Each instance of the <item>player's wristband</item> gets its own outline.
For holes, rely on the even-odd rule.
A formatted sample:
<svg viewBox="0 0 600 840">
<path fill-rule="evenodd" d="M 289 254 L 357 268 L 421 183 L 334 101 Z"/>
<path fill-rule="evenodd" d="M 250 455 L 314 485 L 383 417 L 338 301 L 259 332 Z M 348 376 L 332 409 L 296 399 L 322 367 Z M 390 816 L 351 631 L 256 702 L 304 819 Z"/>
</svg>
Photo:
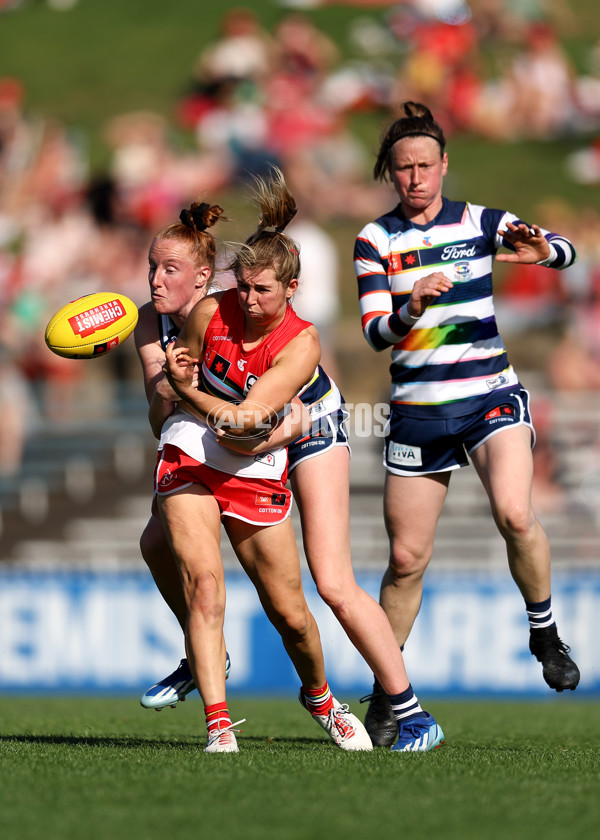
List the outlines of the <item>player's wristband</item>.
<svg viewBox="0 0 600 840">
<path fill-rule="evenodd" d="M 411 326 L 417 322 L 421 316 L 413 316 L 409 313 L 408 308 L 408 302 L 401 307 L 398 313 L 399 319 L 404 323 Z"/>
<path fill-rule="evenodd" d="M 557 252 L 552 243 L 549 242 L 550 254 L 548 257 L 543 260 L 537 262 L 536 265 L 548 267 L 553 265 L 556 260 L 558 256 Z"/>
</svg>

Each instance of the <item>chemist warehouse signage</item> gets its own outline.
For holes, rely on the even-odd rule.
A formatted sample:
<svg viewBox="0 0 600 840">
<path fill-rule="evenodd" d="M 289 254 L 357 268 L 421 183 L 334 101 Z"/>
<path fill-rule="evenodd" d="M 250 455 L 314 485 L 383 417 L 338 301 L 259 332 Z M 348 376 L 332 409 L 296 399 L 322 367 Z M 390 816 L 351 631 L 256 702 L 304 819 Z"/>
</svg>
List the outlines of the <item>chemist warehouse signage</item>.
<svg viewBox="0 0 600 840">
<path fill-rule="evenodd" d="M 133 700 L 144 689 L 172 671 L 184 654 L 180 628 L 163 603 L 149 575 L 144 572 L 127 574 L 60 573 L 32 574 L 0 573 L 0 692 L 130 692 Z M 528 629 L 520 596 L 508 574 L 496 575 L 429 574 L 422 609 L 404 654 L 410 677 L 421 698 L 435 693 L 465 695 L 549 695 L 541 675 L 541 667 L 528 652 Z M 296 694 L 299 682 L 279 638 L 263 614 L 254 590 L 243 574 L 228 575 L 226 637 L 232 661 L 228 690 L 232 692 Z M 554 603 L 561 636 L 568 641 L 583 675 L 577 694 L 600 692 L 600 575 L 584 574 L 566 577 L 554 573 Z M 336 620 L 316 594 L 312 581 L 305 579 L 305 588 L 311 609 L 320 627 L 329 679 L 337 696 L 353 697 L 368 692 L 372 682 L 370 671 L 347 639 Z M 376 598 L 379 587 L 379 574 L 358 574 L 359 583 Z"/>
</svg>

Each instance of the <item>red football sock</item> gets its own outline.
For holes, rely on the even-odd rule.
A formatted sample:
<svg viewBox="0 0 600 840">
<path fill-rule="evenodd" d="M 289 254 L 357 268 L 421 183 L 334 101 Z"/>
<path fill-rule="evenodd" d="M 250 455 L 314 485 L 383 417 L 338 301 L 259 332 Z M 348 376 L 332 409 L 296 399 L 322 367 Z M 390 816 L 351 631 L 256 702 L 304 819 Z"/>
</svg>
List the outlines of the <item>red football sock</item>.
<svg viewBox="0 0 600 840">
<path fill-rule="evenodd" d="M 303 686 L 302 689 L 308 709 L 312 714 L 323 715 L 327 715 L 329 711 L 334 707 L 333 699 L 327 680 L 322 687 L 314 689 L 308 689 Z"/>
<path fill-rule="evenodd" d="M 210 733 L 217 729 L 224 729 L 231 725 L 231 721 L 226 702 L 225 701 L 208 706 L 205 706 L 205 711 L 207 730 Z"/>
</svg>

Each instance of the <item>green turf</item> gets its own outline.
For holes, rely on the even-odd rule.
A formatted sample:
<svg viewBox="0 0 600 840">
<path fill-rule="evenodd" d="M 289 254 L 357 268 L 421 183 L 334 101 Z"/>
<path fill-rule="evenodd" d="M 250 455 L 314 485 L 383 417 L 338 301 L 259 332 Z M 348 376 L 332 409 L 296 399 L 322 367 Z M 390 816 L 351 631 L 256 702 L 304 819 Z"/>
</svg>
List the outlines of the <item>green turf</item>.
<svg viewBox="0 0 600 840">
<path fill-rule="evenodd" d="M 198 700 L 158 713 L 143 711 L 133 699 L 0 698 L 0 834 L 5 840 L 37 838 L 193 838 L 232 838 L 294 840 L 315 835 L 332 840 L 382 838 L 505 838 L 583 839 L 596 837 L 600 815 L 600 705 L 571 696 L 540 702 L 436 702 L 428 705 L 446 731 L 447 745 L 429 754 L 399 755 L 379 748 L 372 753 L 347 754 L 332 746 L 296 702 L 234 698 L 229 703 L 233 718 L 246 717 L 238 755 L 208 756 L 202 753 L 203 710 Z"/>
</svg>

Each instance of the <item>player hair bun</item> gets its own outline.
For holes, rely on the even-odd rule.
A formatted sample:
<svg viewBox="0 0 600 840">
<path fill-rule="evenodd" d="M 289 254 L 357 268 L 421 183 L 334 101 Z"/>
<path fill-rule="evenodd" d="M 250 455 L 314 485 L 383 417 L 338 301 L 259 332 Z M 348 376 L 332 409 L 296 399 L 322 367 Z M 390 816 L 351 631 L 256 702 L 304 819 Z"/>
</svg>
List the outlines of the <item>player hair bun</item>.
<svg viewBox="0 0 600 840">
<path fill-rule="evenodd" d="M 89 359 L 104 355 L 120 346 L 135 328 L 138 318 L 137 306 L 127 297 L 121 294 L 110 292 L 98 292 L 83 296 L 66 304 L 54 314 L 46 326 L 45 341 L 50 350 L 58 356 L 73 359 Z"/>
</svg>

